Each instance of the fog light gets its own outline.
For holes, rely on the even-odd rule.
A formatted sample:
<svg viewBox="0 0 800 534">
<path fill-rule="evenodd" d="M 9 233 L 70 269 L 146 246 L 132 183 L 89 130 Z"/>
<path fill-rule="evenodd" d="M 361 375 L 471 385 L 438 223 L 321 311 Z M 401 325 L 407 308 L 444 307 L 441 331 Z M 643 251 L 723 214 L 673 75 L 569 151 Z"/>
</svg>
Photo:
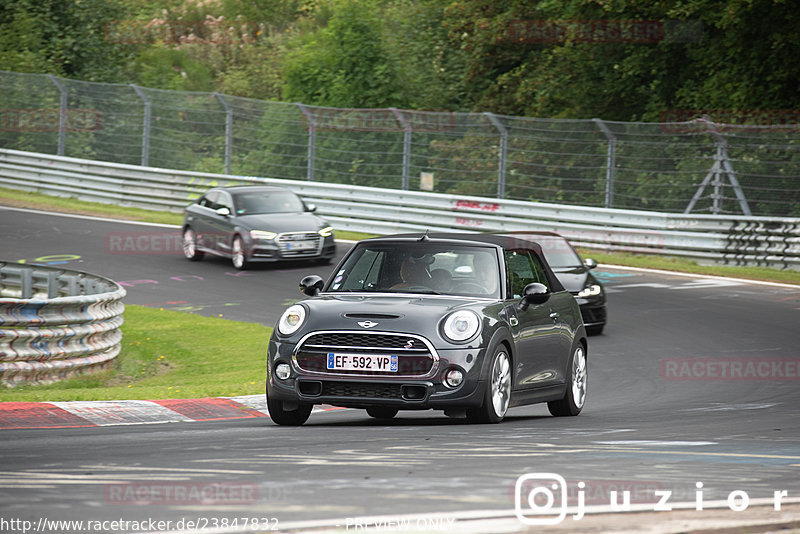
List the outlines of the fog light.
<svg viewBox="0 0 800 534">
<path fill-rule="evenodd" d="M 445 378 L 445 383 L 450 387 L 454 388 L 459 386 L 463 381 L 463 371 L 456 369 L 451 369 L 446 373 Z"/>
<path fill-rule="evenodd" d="M 278 378 L 282 380 L 289 378 L 291 372 L 290 367 L 287 363 L 279 363 L 275 368 L 275 373 Z"/>
</svg>

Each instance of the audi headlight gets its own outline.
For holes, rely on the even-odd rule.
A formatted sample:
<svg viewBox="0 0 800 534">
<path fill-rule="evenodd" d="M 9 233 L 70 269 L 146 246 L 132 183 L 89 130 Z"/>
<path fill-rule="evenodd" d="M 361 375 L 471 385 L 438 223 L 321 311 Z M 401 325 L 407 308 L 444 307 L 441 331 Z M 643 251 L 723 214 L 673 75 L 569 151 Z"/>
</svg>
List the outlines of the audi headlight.
<svg viewBox="0 0 800 534">
<path fill-rule="evenodd" d="M 255 240 L 272 240 L 277 237 L 277 233 L 267 231 L 255 230 L 251 230 L 250 233 L 251 238 Z"/>
<path fill-rule="evenodd" d="M 444 321 L 443 330 L 444 335 L 450 340 L 456 342 L 461 342 L 469 339 L 475 336 L 479 331 L 481 327 L 481 321 L 477 314 L 468 310 L 460 310 L 450 314 Z"/>
<path fill-rule="evenodd" d="M 282 315 L 278 323 L 278 329 L 280 333 L 287 336 L 292 334 L 298 330 L 302 325 L 306 317 L 306 311 L 304 307 L 296 304 L 289 307 Z"/>
<path fill-rule="evenodd" d="M 600 295 L 602 291 L 601 286 L 596 284 L 588 286 L 581 290 L 578 294 L 579 297 L 587 297 Z"/>
<path fill-rule="evenodd" d="M 328 237 L 332 235 L 334 231 L 333 227 L 329 226 L 323 228 L 318 231 L 319 235 L 323 237 Z"/>
</svg>

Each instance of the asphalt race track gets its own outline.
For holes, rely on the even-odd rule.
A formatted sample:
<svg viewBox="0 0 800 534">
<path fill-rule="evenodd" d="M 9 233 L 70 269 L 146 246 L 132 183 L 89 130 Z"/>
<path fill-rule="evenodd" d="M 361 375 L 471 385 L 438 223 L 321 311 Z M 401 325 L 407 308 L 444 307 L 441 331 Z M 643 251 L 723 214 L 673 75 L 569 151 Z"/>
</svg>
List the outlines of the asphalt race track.
<svg viewBox="0 0 800 534">
<path fill-rule="evenodd" d="M 3 517 L 38 522 L 42 520 L 170 520 L 169 529 L 143 524 L 140 530 L 153 531 L 203 526 L 232 527 L 285 528 L 298 521 L 329 520 L 343 531 L 378 532 L 377 526 L 357 528 L 366 516 L 398 517 L 404 514 L 432 514 L 427 531 L 446 531 L 451 520 L 473 510 L 485 515 L 514 509 L 517 478 L 527 474 L 555 473 L 566 480 L 570 504 L 577 504 L 579 482 L 585 482 L 585 506 L 608 505 L 612 490 L 630 490 L 633 506 L 654 506 L 664 492 L 671 492 L 668 503 L 704 501 L 725 500 L 734 490 L 733 506 L 741 505 L 743 499 L 772 501 L 775 491 L 787 490 L 786 501 L 800 497 L 800 355 L 796 339 L 800 318 L 800 288 L 602 267 L 597 269 L 609 290 L 609 323 L 603 336 L 589 338 L 589 397 L 583 413 L 577 418 L 553 418 L 540 406 L 515 408 L 501 425 L 474 425 L 433 412 L 403 412 L 390 422 L 377 422 L 359 410 L 331 410 L 313 414 L 305 427 L 276 427 L 266 417 L 204 422 L 35 430 L 0 430 L 0 499 Z M 308 273 L 327 275 L 333 267 L 320 265 L 262 266 L 239 274 L 223 259 L 189 263 L 180 255 L 176 229 L 64 217 L 0 208 L 0 259 L 53 263 L 110 277 L 127 285 L 126 302 L 273 325 L 286 305 L 300 299 L 296 283 Z M 522 491 L 555 482 L 539 475 L 522 484 Z M 254 380 L 263 378 L 264 369 L 253 369 Z"/>
</svg>

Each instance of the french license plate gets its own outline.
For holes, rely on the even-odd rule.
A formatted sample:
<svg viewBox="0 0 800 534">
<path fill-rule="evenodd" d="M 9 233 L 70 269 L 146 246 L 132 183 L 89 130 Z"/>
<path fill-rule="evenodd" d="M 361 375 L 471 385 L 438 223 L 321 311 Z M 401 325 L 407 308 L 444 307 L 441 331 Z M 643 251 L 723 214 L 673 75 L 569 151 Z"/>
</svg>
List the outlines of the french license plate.
<svg viewBox="0 0 800 534">
<path fill-rule="evenodd" d="M 295 242 L 290 242 L 286 243 L 286 250 L 288 251 L 307 250 L 316 248 L 316 243 L 313 241 L 297 241 Z"/>
<path fill-rule="evenodd" d="M 332 370 L 348 370 L 371 371 L 397 372 L 398 368 L 398 355 L 378 355 L 331 353 L 327 353 L 327 369 Z"/>
</svg>

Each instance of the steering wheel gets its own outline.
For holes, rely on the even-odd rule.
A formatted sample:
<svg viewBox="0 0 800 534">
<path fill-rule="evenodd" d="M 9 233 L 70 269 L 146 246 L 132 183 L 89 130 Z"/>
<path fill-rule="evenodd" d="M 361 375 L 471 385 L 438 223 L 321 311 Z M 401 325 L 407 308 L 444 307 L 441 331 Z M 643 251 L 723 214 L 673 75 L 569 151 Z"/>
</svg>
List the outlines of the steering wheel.
<svg viewBox="0 0 800 534">
<path fill-rule="evenodd" d="M 462 292 L 482 294 L 486 294 L 488 293 L 485 287 L 473 282 L 461 282 L 453 288 L 453 292 Z"/>
</svg>

